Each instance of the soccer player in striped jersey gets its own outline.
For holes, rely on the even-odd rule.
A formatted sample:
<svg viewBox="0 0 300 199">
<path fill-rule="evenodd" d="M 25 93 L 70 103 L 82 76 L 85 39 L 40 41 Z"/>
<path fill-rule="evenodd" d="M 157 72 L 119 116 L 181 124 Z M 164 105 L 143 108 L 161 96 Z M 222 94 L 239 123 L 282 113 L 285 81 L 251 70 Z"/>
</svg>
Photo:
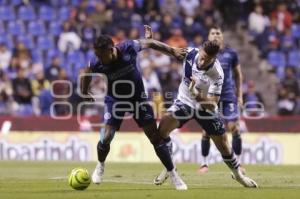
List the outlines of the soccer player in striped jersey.
<svg viewBox="0 0 300 199">
<path fill-rule="evenodd" d="M 206 41 L 200 49 L 196 48 L 188 48 L 188 52 L 183 62 L 184 75 L 180 84 L 177 98 L 172 106 L 168 109 L 168 113 L 162 118 L 158 128 L 160 134 L 168 144 L 170 153 L 172 153 L 172 143 L 169 135 L 174 129 L 182 127 L 189 120 L 194 119 L 204 129 L 214 142 L 223 157 L 223 160 L 232 172 L 232 175 L 235 180 L 244 186 L 256 188 L 258 186 L 255 181 L 246 176 L 241 172 L 239 163 L 236 158 L 229 145 L 225 131 L 225 126 L 219 114 L 217 105 L 219 101 L 221 93 L 224 78 L 224 74 L 221 66 L 217 58 L 220 46 L 216 41 Z M 154 184 L 159 185 L 163 183 L 170 175 L 164 169 L 154 180 Z M 147 29 L 151 33 L 145 34 L 146 38 L 152 38 L 151 29 Z"/>
</svg>

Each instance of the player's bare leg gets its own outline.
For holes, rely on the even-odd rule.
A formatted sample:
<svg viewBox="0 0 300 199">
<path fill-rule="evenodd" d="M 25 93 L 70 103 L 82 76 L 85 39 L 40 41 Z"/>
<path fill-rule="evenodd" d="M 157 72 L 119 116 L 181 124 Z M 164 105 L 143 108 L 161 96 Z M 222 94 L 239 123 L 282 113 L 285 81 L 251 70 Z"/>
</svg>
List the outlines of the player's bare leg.
<svg viewBox="0 0 300 199">
<path fill-rule="evenodd" d="M 177 120 L 170 115 L 165 115 L 161 120 L 159 127 L 159 133 L 162 138 L 164 138 L 168 147 L 169 153 L 172 157 L 172 143 L 170 139 L 169 135 L 174 129 L 178 128 L 180 124 L 179 124 L 178 120 Z M 187 189 L 187 186 L 183 181 L 178 174 L 176 170 L 176 168 L 174 168 L 171 172 L 164 169 L 154 180 L 154 184 L 159 185 L 163 184 L 167 179 L 169 176 L 171 179 L 172 184 L 176 187 L 182 187 L 183 189 Z"/>
<path fill-rule="evenodd" d="M 212 135 L 211 138 L 214 142 L 217 148 L 220 152 L 222 156 L 224 161 L 228 167 L 229 167 L 232 172 L 232 176 L 235 180 L 241 184 L 246 187 L 255 188 L 259 187 L 258 186 L 256 182 L 250 178 L 246 176 L 241 172 L 239 163 L 236 158 L 229 145 L 228 139 L 226 134 L 225 134 L 218 136 Z"/>
<path fill-rule="evenodd" d="M 109 125 L 105 125 L 100 131 L 100 141 L 98 142 L 97 149 L 98 162 L 94 171 L 92 175 L 92 182 L 96 184 L 100 184 L 103 180 L 104 170 L 105 164 L 105 160 L 110 150 L 110 143 L 112 140 L 114 136 L 116 129 L 115 131 L 115 127 Z"/>
</svg>

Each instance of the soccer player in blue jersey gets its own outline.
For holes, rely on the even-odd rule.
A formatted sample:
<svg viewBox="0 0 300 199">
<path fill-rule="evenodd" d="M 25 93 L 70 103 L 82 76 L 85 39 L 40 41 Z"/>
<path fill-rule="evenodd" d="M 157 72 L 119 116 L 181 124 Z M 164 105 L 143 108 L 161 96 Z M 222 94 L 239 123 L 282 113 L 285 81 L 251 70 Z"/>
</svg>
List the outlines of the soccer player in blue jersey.
<svg viewBox="0 0 300 199">
<path fill-rule="evenodd" d="M 141 75 L 137 67 L 136 60 L 138 52 L 144 49 L 150 48 L 172 56 L 182 61 L 186 53 L 185 49 L 172 48 L 158 41 L 150 39 L 128 40 L 116 45 L 115 46 L 110 36 L 104 35 L 100 35 L 96 40 L 94 44 L 94 51 L 96 56 L 85 70 L 85 74 L 101 73 L 107 77 L 108 85 L 107 94 L 104 101 L 105 106 L 104 121 L 105 126 L 100 131 L 100 138 L 97 147 L 98 162 L 92 176 L 93 183 L 98 184 L 102 182 L 105 164 L 105 160 L 110 150 L 110 144 L 114 136 L 115 132 L 119 130 L 124 116 L 126 112 L 132 113 L 134 119 L 143 130 L 153 146 L 157 155 L 167 170 L 170 176 L 173 184 L 177 190 L 186 190 L 187 186 L 182 180 L 175 169 L 166 143 L 159 135 L 152 108 L 147 102 L 147 98 L 145 98 L 145 91 Z M 81 93 L 87 96 L 86 100 L 92 100 L 92 97 L 89 97 L 89 85 L 92 77 L 88 75 L 83 75 L 81 79 Z"/>
<path fill-rule="evenodd" d="M 243 104 L 242 91 L 242 78 L 241 65 L 240 67 L 238 56 L 235 50 L 229 47 L 224 44 L 223 34 L 221 28 L 218 26 L 214 26 L 209 30 L 208 41 L 217 41 L 220 45 L 220 50 L 217 56 L 218 60 L 219 60 L 224 73 L 224 81 L 220 98 L 219 107 L 221 114 L 227 125 L 227 129 L 232 135 L 232 148 L 239 162 L 242 149 L 242 142 L 241 135 L 239 129 L 239 106 L 241 107 Z M 202 164 L 198 171 L 201 173 L 206 173 L 208 170 L 208 156 L 210 148 L 210 138 L 208 134 L 204 130 L 203 135 L 201 142 L 202 156 Z M 243 172 L 244 172 L 244 168 L 241 168 Z"/>
</svg>

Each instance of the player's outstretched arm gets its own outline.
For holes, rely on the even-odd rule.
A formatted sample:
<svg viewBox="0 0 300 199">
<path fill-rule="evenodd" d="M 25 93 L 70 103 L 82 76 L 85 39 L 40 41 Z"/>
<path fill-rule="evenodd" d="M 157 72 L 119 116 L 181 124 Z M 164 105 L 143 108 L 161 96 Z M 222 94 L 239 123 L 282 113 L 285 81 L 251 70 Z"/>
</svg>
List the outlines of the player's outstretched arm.
<svg viewBox="0 0 300 199">
<path fill-rule="evenodd" d="M 175 48 L 168 45 L 159 41 L 153 39 L 153 35 L 151 27 L 147 25 L 144 25 L 145 33 L 145 39 L 141 39 L 139 40 L 142 49 L 151 48 L 155 50 L 159 51 L 163 53 L 174 57 L 179 60 L 183 60 L 185 57 L 187 53 L 187 50 L 182 48 Z"/>
<path fill-rule="evenodd" d="M 172 56 L 179 60 L 183 60 L 185 57 L 187 53 L 187 50 L 182 48 L 174 48 L 166 44 L 156 40 L 152 39 L 139 39 L 140 44 L 142 49 L 145 49 L 150 48 L 158 51 L 162 53 L 166 54 L 170 56 Z"/>
<path fill-rule="evenodd" d="M 243 77 L 240 64 L 239 64 L 235 66 L 233 72 L 234 70 L 234 76 L 236 88 L 236 92 L 238 99 L 239 106 L 242 106 L 243 104 L 243 96 L 242 87 Z"/>
</svg>

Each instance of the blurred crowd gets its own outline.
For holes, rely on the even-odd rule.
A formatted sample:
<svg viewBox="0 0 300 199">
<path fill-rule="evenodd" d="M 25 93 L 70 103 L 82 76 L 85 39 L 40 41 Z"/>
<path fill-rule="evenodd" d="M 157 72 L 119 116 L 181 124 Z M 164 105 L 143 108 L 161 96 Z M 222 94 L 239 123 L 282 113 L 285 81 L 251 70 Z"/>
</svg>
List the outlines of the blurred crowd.
<svg viewBox="0 0 300 199">
<path fill-rule="evenodd" d="M 282 53 L 285 61 L 294 50 L 299 58 L 300 33 L 299 8 L 300 2 L 296 0 L 282 1 L 263 0 L 259 1 L 233 0 L 86 0 L 0 0 L 0 115 L 49 115 L 52 110 L 57 115 L 81 112 L 87 115 L 99 114 L 97 109 L 91 106 L 79 111 L 76 107 L 82 100 L 76 92 L 78 77 L 93 55 L 93 40 L 100 34 L 110 34 L 116 44 L 126 39 L 137 39 L 143 37 L 143 23 L 151 26 L 154 32 L 154 38 L 163 41 L 172 46 L 181 47 L 191 46 L 197 48 L 207 37 L 209 28 L 215 24 L 219 24 L 230 29 L 237 21 L 244 21 L 254 42 L 261 51 L 262 58 L 269 58 L 273 52 Z M 181 64 L 167 56 L 150 50 L 141 52 L 139 56 L 138 62 L 146 89 L 154 102 L 158 104 L 163 101 L 171 102 L 177 95 L 178 86 L 181 80 Z M 278 87 L 278 112 L 283 115 L 294 114 L 299 96 L 298 73 L 300 66 L 300 61 L 293 60 L 294 65 L 287 65 L 287 60 L 284 67 L 273 65 L 274 70 L 282 81 Z M 255 88 L 253 82 L 245 82 L 245 101 L 264 101 Z M 103 80 L 100 78 L 93 81 L 94 92 L 103 92 L 106 88 Z M 165 107 L 160 107 L 155 111 L 162 112 Z"/>
<path fill-rule="evenodd" d="M 277 1 L 267 0 L 265 1 L 257 1 L 252 11 L 249 16 L 248 23 L 248 27 L 250 34 L 253 38 L 253 42 L 257 45 L 261 53 L 261 57 L 267 59 L 269 66 L 269 71 L 275 73 L 279 81 L 277 95 L 277 107 L 279 115 L 287 115 L 300 114 L 299 77 L 300 79 L 300 0 Z"/>
</svg>

